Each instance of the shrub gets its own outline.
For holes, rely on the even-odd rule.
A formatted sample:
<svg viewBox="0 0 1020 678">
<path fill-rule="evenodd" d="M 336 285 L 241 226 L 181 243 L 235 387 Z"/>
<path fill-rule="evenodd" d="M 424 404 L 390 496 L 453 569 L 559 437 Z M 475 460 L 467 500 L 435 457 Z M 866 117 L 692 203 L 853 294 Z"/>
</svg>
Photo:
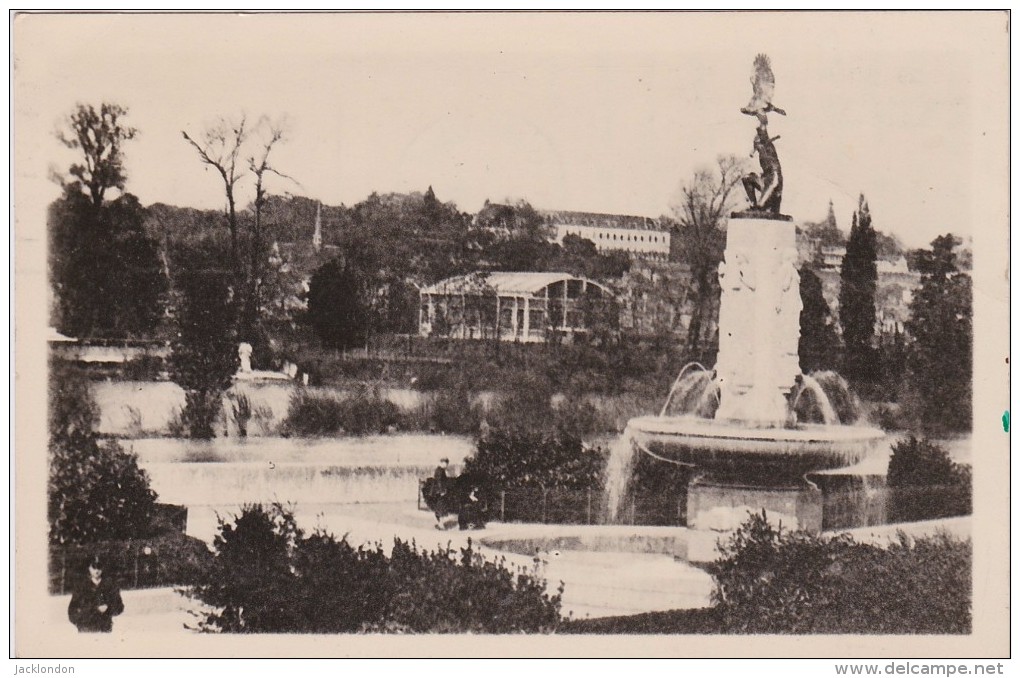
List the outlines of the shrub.
<svg viewBox="0 0 1020 678">
<path fill-rule="evenodd" d="M 212 608 L 201 614 L 199 629 L 204 631 L 329 633 L 363 631 L 462 632 L 506 633 L 553 631 L 559 620 L 560 594 L 547 595 L 544 582 L 528 573 L 511 571 L 503 562 L 488 562 L 469 547 L 461 550 L 459 559 L 450 548 L 429 552 L 397 539 L 389 557 L 379 545 L 359 548 L 320 530 L 307 537 L 296 525 L 291 512 L 278 504 L 266 509 L 258 505 L 245 507 L 231 526 L 221 519 L 219 535 L 214 539 L 214 559 L 199 584 L 187 590 L 189 595 Z"/>
<path fill-rule="evenodd" d="M 944 448 L 926 439 L 911 435 L 893 446 L 888 468 L 887 482 L 890 487 L 917 487 L 957 485 L 964 481 L 968 473 L 968 469 L 952 461 Z"/>
<path fill-rule="evenodd" d="M 582 489 L 601 487 L 605 456 L 584 446 L 580 438 L 548 431 L 492 428 L 479 438 L 475 455 L 467 460 L 464 470 L 487 479 L 489 483 L 502 488 L 532 487 Z"/>
<path fill-rule="evenodd" d="M 253 416 L 253 407 L 250 399 L 246 393 L 234 393 L 230 395 L 232 418 L 237 431 L 237 435 L 243 438 L 248 436 L 248 425 Z"/>
<path fill-rule="evenodd" d="M 99 415 L 86 381 L 54 369 L 51 387 L 48 496 L 49 537 L 52 543 L 78 543 L 147 536 L 150 531 L 156 495 L 150 488 L 147 474 L 138 467 L 136 455 L 124 451 L 116 441 L 100 441 L 92 428 Z"/>
<path fill-rule="evenodd" d="M 211 439 L 215 437 L 215 426 L 222 413 L 222 401 L 221 392 L 197 391 L 185 391 L 185 406 L 180 412 L 179 419 L 175 422 L 171 422 L 170 430 L 182 432 L 187 437 L 198 439 Z"/>
<path fill-rule="evenodd" d="M 325 436 L 349 433 L 358 435 L 385 432 L 392 426 L 399 427 L 403 420 L 399 407 L 383 397 L 376 391 L 367 389 L 345 396 L 322 394 L 299 388 L 291 397 L 287 416 L 282 427 L 285 435 L 309 436 Z"/>
<path fill-rule="evenodd" d="M 969 467 L 953 462 L 944 448 L 928 440 L 911 435 L 893 446 L 888 468 L 887 483 L 891 490 L 888 508 L 889 519 L 893 522 L 901 522 L 970 514 L 971 510 L 971 471 Z"/>
<path fill-rule="evenodd" d="M 944 535 L 911 541 L 901 533 L 899 542 L 885 549 L 855 542 L 849 535 L 827 538 L 772 527 L 764 513 L 750 517 L 721 548 L 721 557 L 709 568 L 717 585 L 712 597 L 727 631 L 743 633 L 966 633 L 970 631 L 971 543 Z"/>
<path fill-rule="evenodd" d="M 370 626 L 370 630 L 386 630 L 395 625 L 399 629 L 414 632 L 488 633 L 545 632 L 554 630 L 558 624 L 562 583 L 556 595 L 548 596 L 545 582 L 536 576 L 508 569 L 504 558 L 492 563 L 474 551 L 470 543 L 457 554 L 449 548 L 430 552 L 420 551 L 412 544 L 395 540 L 390 566 L 398 585 L 396 594 L 391 600 L 383 624 Z"/>
<path fill-rule="evenodd" d="M 434 394 L 428 404 L 429 410 L 426 421 L 428 429 L 447 433 L 470 434 L 477 433 L 482 419 L 481 407 L 473 402 L 472 394 L 466 390 L 457 388 L 452 390 L 443 390 Z"/>
</svg>

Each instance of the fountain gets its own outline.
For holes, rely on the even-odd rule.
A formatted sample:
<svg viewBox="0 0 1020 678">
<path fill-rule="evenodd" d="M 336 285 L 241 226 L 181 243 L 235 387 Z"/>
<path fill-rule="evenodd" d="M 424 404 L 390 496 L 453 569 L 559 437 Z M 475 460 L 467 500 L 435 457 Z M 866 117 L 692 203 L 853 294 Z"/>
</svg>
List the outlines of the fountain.
<svg viewBox="0 0 1020 678">
<path fill-rule="evenodd" d="M 718 359 L 711 372 L 698 363 L 684 367 L 671 389 L 660 414 L 632 419 L 609 461 L 608 506 L 611 518 L 627 483 L 612 475 L 629 472 L 636 449 L 662 461 L 692 466 L 697 472 L 688 488 L 687 511 L 688 522 L 687 559 L 696 562 L 714 559 L 717 539 L 738 526 L 750 512 L 765 513 L 787 528 L 820 531 L 822 524 L 821 490 L 807 478 L 808 473 L 850 466 L 862 461 L 885 435 L 881 430 L 856 425 L 848 411 L 849 396 L 840 395 L 842 418 L 831 401 L 845 383 L 834 373 L 802 375 L 798 356 L 800 301 L 795 225 L 791 217 L 781 214 L 782 174 L 774 143 L 767 130 L 767 113 L 784 113 L 770 103 L 775 81 L 766 56 L 760 55 L 755 61 L 754 98 L 741 112 L 758 118 L 754 147 L 763 172 L 743 177 L 751 208 L 730 216 L 724 259 L 718 271 L 721 288 Z M 814 410 L 816 423 L 805 415 Z"/>
</svg>

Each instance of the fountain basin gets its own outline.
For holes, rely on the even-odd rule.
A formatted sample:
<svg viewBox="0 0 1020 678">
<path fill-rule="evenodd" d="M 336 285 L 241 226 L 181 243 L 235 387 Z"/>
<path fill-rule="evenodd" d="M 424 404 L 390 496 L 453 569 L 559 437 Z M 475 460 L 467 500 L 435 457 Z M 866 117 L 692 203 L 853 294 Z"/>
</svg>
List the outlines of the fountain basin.
<svg viewBox="0 0 1020 678">
<path fill-rule="evenodd" d="M 849 466 L 859 463 L 872 453 L 885 435 L 883 431 L 869 427 L 805 424 L 792 428 L 758 428 L 736 421 L 724 421 L 687 416 L 645 416 L 630 420 L 628 427 L 636 444 L 645 452 L 664 461 L 694 466 L 718 480 L 756 485 L 801 485 L 806 473 Z"/>
</svg>

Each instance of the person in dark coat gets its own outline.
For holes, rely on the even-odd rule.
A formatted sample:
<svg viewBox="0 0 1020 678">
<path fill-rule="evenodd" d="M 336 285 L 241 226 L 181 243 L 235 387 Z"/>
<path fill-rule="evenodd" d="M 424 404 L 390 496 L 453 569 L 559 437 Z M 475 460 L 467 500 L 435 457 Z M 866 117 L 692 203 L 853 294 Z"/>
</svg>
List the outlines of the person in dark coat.
<svg viewBox="0 0 1020 678">
<path fill-rule="evenodd" d="M 104 574 L 104 565 L 98 557 L 91 560 L 88 566 L 87 575 L 72 595 L 68 610 L 69 619 L 81 633 L 99 632 L 108 633 L 112 631 L 112 618 L 125 611 L 119 588 L 110 576 Z"/>
<path fill-rule="evenodd" d="M 436 523 L 436 528 L 441 530 L 445 528 L 442 521 L 442 516 L 445 515 L 447 508 L 447 494 L 450 488 L 450 481 L 447 475 L 447 470 L 449 462 L 448 458 L 442 458 L 434 472 L 433 479 L 433 487 Z"/>
<path fill-rule="evenodd" d="M 481 490 L 477 483 L 473 483 L 469 485 L 467 494 L 464 498 L 458 513 L 458 522 L 460 530 L 466 530 L 470 528 L 477 529 L 485 529 L 485 505 L 480 496 Z"/>
</svg>

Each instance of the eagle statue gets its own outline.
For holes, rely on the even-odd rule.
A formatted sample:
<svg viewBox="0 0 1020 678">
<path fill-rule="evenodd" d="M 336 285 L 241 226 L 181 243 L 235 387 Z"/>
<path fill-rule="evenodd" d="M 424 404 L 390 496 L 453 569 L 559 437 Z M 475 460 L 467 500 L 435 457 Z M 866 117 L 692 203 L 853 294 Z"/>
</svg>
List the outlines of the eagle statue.
<svg viewBox="0 0 1020 678">
<path fill-rule="evenodd" d="M 772 105 L 772 99 L 775 88 L 775 79 L 768 56 L 764 54 L 758 54 L 754 62 L 754 69 L 751 79 L 753 90 L 753 95 L 749 103 L 741 109 L 742 113 L 757 117 L 762 124 L 766 124 L 768 112 L 775 112 L 785 116 L 785 111 Z"/>
</svg>

